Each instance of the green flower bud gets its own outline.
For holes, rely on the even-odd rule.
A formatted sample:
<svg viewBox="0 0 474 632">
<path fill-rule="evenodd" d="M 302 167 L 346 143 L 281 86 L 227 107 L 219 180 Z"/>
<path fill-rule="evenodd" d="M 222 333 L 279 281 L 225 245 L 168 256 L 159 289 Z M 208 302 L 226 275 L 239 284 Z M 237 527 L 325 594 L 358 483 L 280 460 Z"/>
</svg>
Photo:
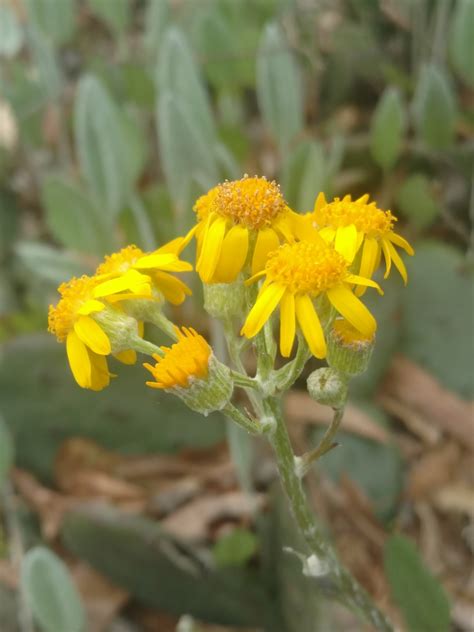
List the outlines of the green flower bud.
<svg viewBox="0 0 474 632">
<path fill-rule="evenodd" d="M 128 315 L 121 310 L 106 306 L 103 310 L 92 314 L 93 319 L 98 322 L 103 330 L 107 335 L 111 344 L 112 353 L 119 353 L 122 351 L 134 348 L 134 343 L 139 337 L 139 332 L 138 323 L 136 319 Z"/>
<path fill-rule="evenodd" d="M 307 386 L 308 392 L 311 398 L 324 405 L 330 406 L 333 408 L 342 408 L 346 402 L 348 389 L 347 378 L 338 371 L 331 368 L 321 368 L 311 373 L 307 380 Z"/>
<path fill-rule="evenodd" d="M 352 376 L 358 375 L 362 373 L 367 369 L 373 349 L 375 340 L 375 335 L 370 338 L 366 337 L 354 328 L 349 322 L 344 319 L 335 319 L 328 336 L 328 340 L 327 361 L 329 366 L 345 374 Z"/>
<path fill-rule="evenodd" d="M 204 307 L 208 314 L 214 318 L 225 320 L 235 316 L 243 315 L 245 310 L 246 288 L 240 279 L 232 283 L 225 284 L 225 283 L 203 284 L 204 292 Z"/>
</svg>

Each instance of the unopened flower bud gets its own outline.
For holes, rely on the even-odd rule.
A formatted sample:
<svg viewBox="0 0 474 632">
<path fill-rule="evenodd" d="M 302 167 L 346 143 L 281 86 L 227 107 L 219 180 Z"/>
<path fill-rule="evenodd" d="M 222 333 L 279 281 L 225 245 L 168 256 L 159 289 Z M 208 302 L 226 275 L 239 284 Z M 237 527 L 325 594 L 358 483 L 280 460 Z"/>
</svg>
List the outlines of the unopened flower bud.
<svg viewBox="0 0 474 632">
<path fill-rule="evenodd" d="M 222 283 L 204 284 L 204 307 L 208 314 L 214 318 L 225 320 L 234 316 L 243 315 L 245 307 L 246 289 L 242 281 L 240 279 L 234 282 L 226 284 Z"/>
<path fill-rule="evenodd" d="M 345 374 L 352 376 L 358 375 L 362 373 L 367 369 L 373 349 L 375 340 L 375 335 L 368 338 L 355 329 L 349 322 L 344 319 L 336 319 L 333 324 L 328 337 L 327 362 L 329 366 Z"/>
<path fill-rule="evenodd" d="M 308 392 L 311 398 L 324 405 L 330 406 L 334 408 L 340 408 L 346 403 L 348 387 L 346 377 L 338 371 L 331 368 L 321 368 L 311 373 L 307 380 L 307 384 Z"/>
<path fill-rule="evenodd" d="M 102 329 L 107 335 L 110 341 L 112 353 L 116 353 L 133 348 L 135 340 L 139 337 L 139 329 L 137 320 L 118 309 L 111 307 L 106 307 L 101 311 L 93 314 L 94 320 L 99 323 Z"/>
</svg>

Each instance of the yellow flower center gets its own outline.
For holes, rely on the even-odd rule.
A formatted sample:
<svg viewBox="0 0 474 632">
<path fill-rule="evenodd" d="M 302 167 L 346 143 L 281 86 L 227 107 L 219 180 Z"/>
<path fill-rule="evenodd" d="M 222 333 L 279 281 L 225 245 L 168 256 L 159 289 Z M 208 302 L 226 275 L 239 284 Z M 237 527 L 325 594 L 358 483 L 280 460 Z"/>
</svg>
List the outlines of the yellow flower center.
<svg viewBox="0 0 474 632">
<path fill-rule="evenodd" d="M 290 292 L 316 295 L 341 283 L 348 274 L 348 264 L 342 255 L 335 251 L 333 247 L 324 243 L 315 243 L 302 241 L 290 244 L 286 244 L 270 254 L 266 266 L 266 273 L 269 280 L 287 287 Z"/>
<path fill-rule="evenodd" d="M 73 278 L 67 282 L 60 285 L 58 289 L 61 298 L 56 306 L 50 305 L 48 316 L 48 331 L 55 335 L 60 342 L 64 341 L 69 333 L 73 328 L 77 315 L 78 311 L 84 303 L 93 298 L 92 294 L 94 288 L 98 283 L 97 278 L 85 276 L 78 278 Z"/>
<path fill-rule="evenodd" d="M 206 378 L 208 374 L 209 359 L 211 354 L 211 349 L 206 340 L 193 329 L 183 327 L 181 331 L 176 327 L 176 331 L 179 337 L 178 341 L 170 347 L 160 347 L 165 352 L 165 356 L 153 355 L 157 363 L 153 366 L 148 364 L 144 365 L 152 374 L 157 384 L 150 383 L 159 388 L 167 389 L 177 386 L 186 388 L 190 385 L 189 378 Z"/>
<path fill-rule="evenodd" d="M 356 329 L 345 319 L 338 318 L 334 322 L 332 328 L 332 334 L 344 345 L 352 347 L 359 347 L 371 342 L 374 336 L 367 336 Z"/>
<path fill-rule="evenodd" d="M 397 220 L 390 211 L 384 211 L 378 208 L 374 202 L 367 204 L 367 197 L 365 196 L 360 200 L 352 201 L 351 196 L 346 196 L 342 199 L 336 198 L 330 203 L 324 206 L 315 212 L 315 218 L 318 228 L 329 227 L 335 228 L 348 226 L 354 224 L 357 230 L 372 237 L 380 236 L 392 230 L 394 224 Z"/>
<path fill-rule="evenodd" d="M 118 252 L 111 255 L 106 256 L 104 262 L 97 267 L 96 275 L 111 274 L 120 274 L 124 273 L 141 257 L 145 254 L 143 251 L 134 245 L 129 245 Z"/>
<path fill-rule="evenodd" d="M 276 182 L 269 182 L 265 177 L 249 177 L 245 175 L 242 179 L 235 181 L 227 181 L 210 190 L 207 194 L 198 199 L 194 208 L 200 220 L 204 219 L 212 212 L 252 230 L 258 230 L 270 226 L 277 216 L 287 208 L 285 201 Z"/>
</svg>

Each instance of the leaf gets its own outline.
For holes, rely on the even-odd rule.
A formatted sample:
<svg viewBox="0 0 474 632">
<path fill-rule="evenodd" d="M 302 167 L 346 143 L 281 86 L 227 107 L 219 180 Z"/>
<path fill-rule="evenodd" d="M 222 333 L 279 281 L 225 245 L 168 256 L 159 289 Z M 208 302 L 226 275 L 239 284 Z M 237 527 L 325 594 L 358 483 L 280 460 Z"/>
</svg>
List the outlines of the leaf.
<svg viewBox="0 0 474 632">
<path fill-rule="evenodd" d="M 3 488 L 3 485 L 14 462 L 14 446 L 12 437 L 10 431 L 2 417 L 0 415 L 0 488 Z"/>
<path fill-rule="evenodd" d="M 348 433 L 340 432 L 337 437 L 338 447 L 325 455 L 318 463 L 319 467 L 337 481 L 344 475 L 356 482 L 365 493 L 369 499 L 377 516 L 385 520 L 393 516 L 394 509 L 400 493 L 402 489 L 403 475 L 402 461 L 398 450 L 394 445 L 385 445 Z M 359 403 L 375 421 L 383 426 L 388 425 L 388 420 L 380 409 L 368 404 Z M 373 476 L 376 471 L 378 476 Z M 317 436 L 323 434 L 318 432 Z"/>
<path fill-rule="evenodd" d="M 408 628 L 410 632 L 448 632 L 450 628 L 450 608 L 448 600 L 442 587 L 425 566 L 413 542 L 401 535 L 395 535 L 390 538 L 385 545 L 384 558 L 385 571 L 390 584 L 393 597 L 402 611 Z"/>
<path fill-rule="evenodd" d="M 63 252 L 43 243 L 23 240 L 16 243 L 14 251 L 18 260 L 24 268 L 28 276 L 33 278 L 34 283 L 39 279 L 46 281 L 55 286 L 73 276 L 79 276 L 87 271 L 85 264 L 69 253 Z"/>
<path fill-rule="evenodd" d="M 278 25 L 274 23 L 268 23 L 265 28 L 261 38 L 257 54 L 256 67 L 256 83 L 258 103 L 265 123 L 282 150 L 286 149 L 293 138 L 303 129 L 303 98 L 302 85 L 299 68 Z"/>
<path fill-rule="evenodd" d="M 62 88 L 62 76 L 57 62 L 52 44 L 39 29 L 35 28 L 29 32 L 29 43 L 31 47 L 33 57 L 37 70 L 37 84 L 41 89 L 45 98 L 52 100 L 57 99 L 61 92 Z"/>
<path fill-rule="evenodd" d="M 327 176 L 326 166 L 327 161 L 322 144 L 315 141 L 304 141 L 296 146 L 286 157 L 283 169 L 283 189 L 286 199 L 293 208 L 300 212 L 308 212 L 313 208 L 314 202 L 318 193 L 326 190 Z"/>
<path fill-rule="evenodd" d="M 213 550 L 213 555 L 218 567 L 235 566 L 244 566 L 256 552 L 258 547 L 258 542 L 256 537 L 253 533 L 246 529 L 237 528 L 231 532 L 221 537 L 216 543 Z"/>
<path fill-rule="evenodd" d="M 157 54 L 158 48 L 162 40 L 163 34 L 169 21 L 170 13 L 169 0 L 148 0 L 148 5 L 146 11 L 145 26 L 145 30 L 143 42 L 144 48 L 148 56 L 153 57 Z"/>
<path fill-rule="evenodd" d="M 400 351 L 429 371 L 446 386 L 468 399 L 474 397 L 474 386 L 472 378 L 472 359 L 474 355 L 474 339 L 472 335 L 473 306 L 472 301 L 474 282 L 473 271 L 466 266 L 464 256 L 453 247 L 438 242 L 425 242 L 418 246 L 414 257 L 407 260 L 409 282 L 402 294 L 402 309 Z"/>
<path fill-rule="evenodd" d="M 474 54 L 473 44 L 474 30 L 474 2 L 471 0 L 457 0 L 452 19 L 449 37 L 449 50 L 451 63 L 460 78 L 470 87 L 474 89 L 474 64 L 473 60 Z"/>
<path fill-rule="evenodd" d="M 76 7 L 75 0 L 34 0 L 25 0 L 26 8 L 30 19 L 54 45 L 59 46 L 64 44 L 70 40 L 73 36 L 75 27 Z"/>
<path fill-rule="evenodd" d="M 39 546 L 29 550 L 22 562 L 21 575 L 21 583 L 28 603 L 35 617 L 43 632 L 57 632 L 61 630 L 72 632 L 84 632 L 86 628 L 85 612 L 77 591 L 66 566 L 59 557 L 44 547 Z"/>
<path fill-rule="evenodd" d="M 435 149 L 443 149 L 451 145 L 454 138 L 456 118 L 457 114 L 455 96 L 449 83 L 438 67 L 432 64 L 423 67 L 421 71 L 416 89 L 413 106 L 416 127 L 418 136 L 429 146 Z"/>
<path fill-rule="evenodd" d="M 412 224 L 418 228 L 422 229 L 431 225 L 439 215 L 440 211 L 440 207 L 433 195 L 429 180 L 422 174 L 413 174 L 407 178 L 400 188 L 397 195 L 397 203 L 404 215 L 409 218 Z"/>
<path fill-rule="evenodd" d="M 142 356 L 136 366 L 124 366 L 109 358 L 111 372 L 119 375 L 108 388 L 99 394 L 79 388 L 73 380 L 67 361 L 65 346 L 56 342 L 51 334 L 20 337 L 3 345 L 0 369 L 0 397 L 2 412 L 15 440 L 18 464 L 45 479 L 51 479 L 56 452 L 65 439 L 78 435 L 91 438 L 107 448 L 129 454 L 147 454 L 159 452 L 172 452 L 189 447 L 208 447 L 224 439 L 223 416 L 214 412 L 206 419 L 188 409 L 178 398 L 168 394 L 150 392 L 145 385 L 145 371 L 141 366 Z M 55 274 L 64 274 L 64 267 L 58 267 Z M 19 388 L 29 397 L 18 397 Z M 51 302 L 57 300 L 57 295 L 50 295 Z"/>
<path fill-rule="evenodd" d="M 18 206 L 16 197 L 11 193 L 5 190 L 0 190 L 0 260 L 3 260 L 11 251 L 18 233 L 20 210 Z"/>
<path fill-rule="evenodd" d="M 93 201 L 88 198 L 84 192 L 60 175 L 45 176 L 41 186 L 41 201 L 46 210 L 46 221 L 53 235 L 61 244 L 70 249 L 92 254 L 101 255 L 112 249 L 110 226 L 106 225 L 99 209 Z"/>
<path fill-rule="evenodd" d="M 0 57 L 12 58 L 19 52 L 23 44 L 24 38 L 23 31 L 13 11 L 8 6 L 0 5 Z"/>
<path fill-rule="evenodd" d="M 129 0 L 88 0 L 88 3 L 95 14 L 113 31 L 121 35 L 125 30 L 128 24 L 130 17 L 130 11 L 131 5 Z"/>
<path fill-rule="evenodd" d="M 371 129 L 371 148 L 372 154 L 376 162 L 385 170 L 390 169 L 395 163 L 399 155 L 401 150 L 406 123 L 406 117 L 405 110 L 401 95 L 397 89 L 389 86 L 382 95 L 373 115 Z"/>
<path fill-rule="evenodd" d="M 259 574 L 252 569 L 236 568 L 216 569 L 202 563 L 187 542 L 177 539 L 162 530 L 157 522 L 103 506 L 75 511 L 67 515 L 62 532 L 64 544 L 70 551 L 89 562 L 94 568 L 133 594 L 139 602 L 153 608 L 178 615 L 185 613 L 205 621 L 230 625 L 272 628 L 264 626 L 272 613 L 270 594 L 260 580 Z"/>
<path fill-rule="evenodd" d="M 167 29 L 159 53 L 159 60 L 156 72 L 156 79 L 159 95 L 170 94 L 179 103 L 181 108 L 186 111 L 186 116 L 198 132 L 203 141 L 210 147 L 216 139 L 216 132 L 208 96 L 204 87 L 200 73 L 185 35 L 177 28 L 173 26 Z"/>
<path fill-rule="evenodd" d="M 219 10 L 217 6 L 213 6 L 200 14 L 197 26 L 197 34 L 198 48 L 200 55 L 205 61 L 204 69 L 211 83 L 215 85 L 217 89 L 223 89 L 234 90 L 236 77 L 230 64 L 235 64 L 235 60 L 239 58 L 235 37 L 235 32 Z"/>
<path fill-rule="evenodd" d="M 98 203 L 104 204 L 110 217 L 115 216 L 125 203 L 135 174 L 129 172 L 129 163 L 127 157 L 127 149 L 121 126 L 120 114 L 116 105 L 100 81 L 92 75 L 84 74 L 78 84 L 75 104 L 74 119 L 75 138 L 81 170 L 89 187 L 96 196 Z"/>
<path fill-rule="evenodd" d="M 160 95 L 156 114 L 160 145 L 160 154 L 166 179 L 174 202 L 177 208 L 183 210 L 190 206 L 190 197 L 193 180 L 199 183 L 203 191 L 216 184 L 218 180 L 218 171 L 215 159 L 201 129 L 191 117 L 188 107 L 182 98 L 167 92 Z"/>
</svg>

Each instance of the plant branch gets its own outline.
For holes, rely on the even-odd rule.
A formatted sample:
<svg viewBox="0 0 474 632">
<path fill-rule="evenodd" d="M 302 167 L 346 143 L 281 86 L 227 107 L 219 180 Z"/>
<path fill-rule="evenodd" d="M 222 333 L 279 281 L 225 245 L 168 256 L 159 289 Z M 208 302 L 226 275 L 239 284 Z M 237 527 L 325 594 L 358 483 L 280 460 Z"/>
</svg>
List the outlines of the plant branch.
<svg viewBox="0 0 474 632">
<path fill-rule="evenodd" d="M 340 426 L 344 412 L 344 407 L 334 409 L 334 415 L 332 420 L 324 435 L 318 445 L 312 450 L 304 454 L 300 458 L 296 457 L 297 461 L 297 465 L 296 470 L 299 477 L 302 478 L 308 473 L 315 461 L 338 445 L 334 441 L 334 439 Z"/>
</svg>

